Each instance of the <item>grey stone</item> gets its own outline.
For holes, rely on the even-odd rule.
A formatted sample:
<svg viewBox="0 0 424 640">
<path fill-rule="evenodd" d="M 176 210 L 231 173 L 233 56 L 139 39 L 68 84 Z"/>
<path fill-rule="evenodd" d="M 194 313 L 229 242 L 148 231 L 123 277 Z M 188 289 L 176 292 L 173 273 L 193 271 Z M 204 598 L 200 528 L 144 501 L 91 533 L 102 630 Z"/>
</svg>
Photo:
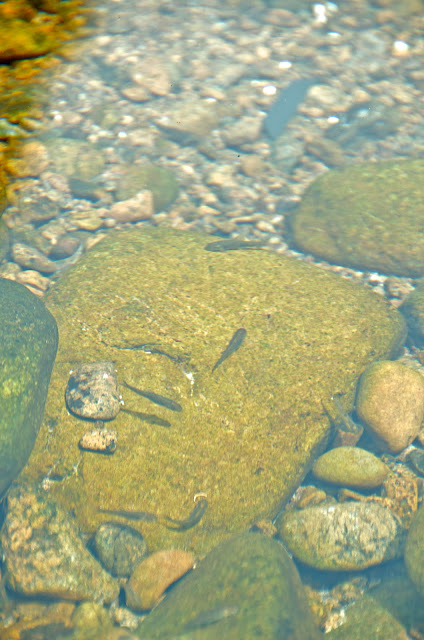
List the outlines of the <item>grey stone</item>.
<svg viewBox="0 0 424 640">
<path fill-rule="evenodd" d="M 44 492 L 18 486 L 12 488 L 8 496 L 8 510 L 2 531 L 1 544 L 4 560 L 6 583 L 11 590 L 26 596 L 40 596 L 79 601 L 84 600 L 94 600 L 109 603 L 116 599 L 119 593 L 119 585 L 102 568 L 84 546 L 74 522 L 64 510 Z"/>
<path fill-rule="evenodd" d="M 129 577 L 135 567 L 147 554 L 147 546 L 141 534 L 130 527 L 115 523 L 108 522 L 100 525 L 95 534 L 93 541 L 93 549 L 104 567 L 113 575 L 118 576 Z"/>
<path fill-rule="evenodd" d="M 5 279 L 0 279 L 0 326 L 1 330 L 0 353 L 0 404 L 1 408 L 0 423 L 0 495 L 4 492 L 26 463 L 34 445 L 42 419 L 51 372 L 57 349 L 58 337 L 56 322 L 41 300 L 22 285 Z"/>
<path fill-rule="evenodd" d="M 313 567 L 325 570 L 360 570 L 393 559 L 401 554 L 404 542 L 405 532 L 399 520 L 387 509 L 377 504 L 352 502 L 332 505 L 315 506 L 300 510 L 291 510 L 284 513 L 277 520 L 277 527 L 279 535 L 296 558 Z"/>
<path fill-rule="evenodd" d="M 234 537 L 216 548 L 206 556 L 194 571 L 180 581 L 167 596 L 140 625 L 137 632 L 140 638 L 149 638 L 194 637 L 204 640 L 254 638 L 304 640 L 317 640 L 321 636 L 312 619 L 300 579 L 294 564 L 285 550 L 279 543 L 259 534 L 249 533 Z"/>
</svg>

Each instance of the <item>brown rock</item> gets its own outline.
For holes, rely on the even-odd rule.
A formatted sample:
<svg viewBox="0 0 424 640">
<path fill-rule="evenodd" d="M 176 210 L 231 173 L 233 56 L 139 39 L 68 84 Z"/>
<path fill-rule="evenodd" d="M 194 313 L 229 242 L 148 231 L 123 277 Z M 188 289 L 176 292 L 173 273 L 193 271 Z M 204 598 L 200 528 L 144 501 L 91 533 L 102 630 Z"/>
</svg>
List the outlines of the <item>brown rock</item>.
<svg viewBox="0 0 424 640">
<path fill-rule="evenodd" d="M 46 147 L 38 141 L 31 141 L 22 145 L 19 157 L 9 160 L 8 165 L 8 170 L 14 175 L 21 178 L 26 177 L 39 176 L 47 167 L 49 163 L 49 160 Z"/>
<path fill-rule="evenodd" d="M 17 243 L 13 245 L 12 252 L 13 260 L 20 266 L 25 269 L 35 270 L 42 273 L 53 273 L 56 271 L 57 265 L 37 249 L 29 246 L 23 243 Z"/>
<path fill-rule="evenodd" d="M 193 555 L 185 551 L 178 549 L 171 549 L 154 553 L 138 564 L 125 587 L 126 599 L 127 605 L 131 608 L 140 611 L 150 609 L 158 602 L 161 596 L 168 587 L 194 567 L 194 559 Z"/>
<path fill-rule="evenodd" d="M 109 214 L 115 220 L 119 222 L 134 222 L 144 220 L 152 217 L 154 209 L 152 192 L 148 190 L 142 190 L 137 195 L 130 199 L 118 202 L 111 207 Z"/>
<path fill-rule="evenodd" d="M 399 362 L 381 361 L 372 364 L 365 370 L 360 379 L 357 393 L 356 410 L 359 417 L 365 425 L 367 429 L 382 449 L 394 453 L 400 452 L 406 447 L 417 437 L 424 415 L 424 378 L 422 374 Z"/>
</svg>

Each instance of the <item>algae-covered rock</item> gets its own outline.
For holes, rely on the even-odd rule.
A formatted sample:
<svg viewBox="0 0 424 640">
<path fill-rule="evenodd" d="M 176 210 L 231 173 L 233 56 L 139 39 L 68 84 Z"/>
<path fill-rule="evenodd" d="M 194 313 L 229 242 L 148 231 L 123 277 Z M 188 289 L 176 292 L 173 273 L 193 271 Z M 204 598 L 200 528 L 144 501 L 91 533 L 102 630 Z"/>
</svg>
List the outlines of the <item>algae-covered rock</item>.
<svg viewBox="0 0 424 640">
<path fill-rule="evenodd" d="M 381 460 L 371 453 L 358 447 L 343 446 L 334 448 L 325 453 L 316 460 L 313 466 L 312 471 L 317 478 L 323 481 L 342 486 L 356 488 L 372 488 L 380 486 L 386 478 L 389 472 L 389 468 Z"/>
<path fill-rule="evenodd" d="M 424 160 L 405 160 L 356 165 L 332 170 L 319 177 L 307 191 L 298 210 L 290 217 L 294 243 L 303 250 L 331 262 L 362 269 L 370 269 L 399 275 L 418 276 L 424 274 L 424 229 L 422 223 L 424 212 L 424 185 L 422 179 L 424 168 Z"/>
<path fill-rule="evenodd" d="M 346 618 L 344 623 L 339 627 L 325 636 L 330 640 L 408 640 L 408 636 L 404 627 L 390 612 L 369 596 L 364 596 L 363 598 L 346 609 Z"/>
<path fill-rule="evenodd" d="M 376 601 L 401 623 L 405 627 L 409 630 L 412 628 L 424 628 L 424 596 L 419 594 L 411 581 L 406 574 L 405 566 L 401 565 L 396 567 L 396 574 L 386 578 L 374 588 L 370 590 L 369 594 L 375 602 Z"/>
<path fill-rule="evenodd" d="M 331 426 L 322 405 L 335 393 L 346 393 L 346 403 L 352 402 L 358 375 L 372 359 L 394 353 L 405 336 L 402 316 L 372 292 L 301 262 L 264 251 L 206 252 L 210 236 L 148 228 L 113 233 L 90 251 L 60 279 L 46 299 L 59 324 L 61 343 L 46 412 L 46 424 L 25 474 L 31 478 L 42 478 L 54 465 L 54 474 L 66 480 L 54 483 L 51 489 L 74 512 L 84 530 L 93 531 L 107 516 L 98 512 L 98 508 L 145 511 L 151 515 L 131 524 L 142 532 L 149 550 L 177 547 L 204 553 L 230 534 L 242 532 L 260 519 L 274 517 L 309 469 L 315 455 L 324 449 Z M 119 434 L 118 446 L 112 457 L 79 451 L 78 443 L 88 424 L 66 412 L 64 393 L 70 370 L 80 362 L 114 361 L 125 405 L 111 425 Z M 190 523 L 195 494 L 205 494 L 209 505 L 201 518 Z M 236 350 L 214 369 L 216 363 L 235 335 Z M 165 515 L 189 524 L 173 530 Z M 124 384 L 161 397 L 141 395 Z"/>
<path fill-rule="evenodd" d="M 233 538 L 213 550 L 192 573 L 183 579 L 166 598 L 141 624 L 138 629 L 139 638 L 187 637 L 208 640 L 223 638 L 227 640 L 246 638 L 255 638 L 303 640 L 316 640 L 322 636 L 314 625 L 299 576 L 294 564 L 285 550 L 279 543 L 259 534 L 249 533 Z"/>
<path fill-rule="evenodd" d="M 424 345 L 424 280 L 420 280 L 418 285 L 415 290 L 410 293 L 399 309 L 404 315 L 406 319 L 410 336 L 418 346 L 422 348 Z"/>
<path fill-rule="evenodd" d="M 7 226 L 2 218 L 0 217 L 0 263 L 2 262 L 8 253 L 9 249 L 9 231 Z M 1 217 L 1 195 L 0 197 L 0 215 Z"/>
<path fill-rule="evenodd" d="M 22 285 L 12 281 L 0 279 L 0 326 L 1 330 L 0 351 L 0 404 L 1 408 L 0 421 L 0 495 L 4 492 L 26 463 L 34 444 L 41 423 L 52 368 L 56 353 L 58 338 L 56 322 L 41 300 Z"/>
<path fill-rule="evenodd" d="M 385 562 L 399 556 L 402 550 L 405 538 L 405 531 L 398 518 L 380 504 L 347 502 L 339 504 L 328 504 L 309 507 L 301 510 L 290 510 L 281 514 L 276 522 L 278 533 L 291 553 L 300 561 L 317 569 L 337 571 L 359 570 Z"/>
<path fill-rule="evenodd" d="M 356 412 L 366 427 L 368 431 L 382 449 L 394 453 L 400 452 L 413 441 L 419 432 L 424 415 L 424 376 L 417 371 L 399 362 L 383 361 L 371 364 L 363 373 L 359 381 L 356 402 Z"/>
<path fill-rule="evenodd" d="M 8 62 L 41 56 L 52 50 L 56 45 L 57 39 L 54 34 L 50 33 L 45 29 L 40 28 L 40 25 L 17 18 L 6 20 L 3 17 L 0 26 L 0 63 Z"/>
<path fill-rule="evenodd" d="M 424 505 L 422 505 L 415 516 L 409 531 L 406 543 L 405 554 L 405 564 L 409 577 L 420 594 L 424 597 Z"/>
<path fill-rule="evenodd" d="M 176 198 L 178 194 L 178 185 L 174 175 L 168 170 L 149 163 L 137 165 L 125 168 L 123 176 L 119 183 L 116 194 L 118 201 L 129 199 L 146 189 L 152 192 L 155 212 L 160 212 L 172 203 Z"/>
</svg>

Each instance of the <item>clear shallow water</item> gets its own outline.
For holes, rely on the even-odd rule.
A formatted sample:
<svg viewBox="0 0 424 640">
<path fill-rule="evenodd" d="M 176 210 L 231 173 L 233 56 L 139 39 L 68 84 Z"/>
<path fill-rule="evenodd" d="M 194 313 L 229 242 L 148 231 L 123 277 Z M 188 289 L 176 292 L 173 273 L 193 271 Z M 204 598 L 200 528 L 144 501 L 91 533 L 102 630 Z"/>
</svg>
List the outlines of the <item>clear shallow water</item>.
<svg viewBox="0 0 424 640">
<path fill-rule="evenodd" d="M 240 236 L 247 239 L 258 239 L 283 254 L 293 255 L 284 219 L 309 184 L 327 168 L 346 163 L 402 157 L 419 154 L 423 144 L 422 99 L 419 74 L 420 20 L 399 18 L 395 12 L 384 21 L 376 8 L 365 4 L 358 8 L 326 6 L 327 22 L 308 6 L 304 10 L 288 14 L 261 8 L 245 9 L 213 3 L 171 4 L 113 4 L 104 7 L 104 32 L 78 45 L 75 59 L 65 63 L 51 81 L 51 104 L 44 119 L 46 128 L 39 139 L 50 161 L 38 175 L 24 178 L 22 202 L 6 211 L 5 218 L 14 229 L 14 239 L 42 250 L 53 257 L 53 276 L 40 267 L 41 278 L 55 278 L 97 239 L 115 228 L 129 224 L 168 225 L 178 229 L 206 231 L 220 237 Z M 275 142 L 263 130 L 263 120 L 279 92 L 295 80 L 313 75 L 319 80 L 298 105 L 298 115 L 294 115 Z M 130 175 L 130 168 L 148 164 L 169 173 L 154 176 L 159 184 L 153 204 L 145 201 L 132 222 L 121 219 L 127 214 L 111 209 L 116 202 L 126 201 L 150 185 Z M 50 283 L 25 273 L 25 265 L 16 277 L 42 292 Z M 344 275 L 366 281 L 368 276 L 344 270 Z M 44 202 L 50 213 L 40 220 L 40 202 Z M 371 284 L 381 292 L 383 279 L 375 276 Z M 65 251 L 56 255 L 51 249 L 61 243 Z M 410 46 L 405 53 L 398 40 Z M 165 192 L 165 204 L 157 203 Z M 176 179 L 178 193 L 172 188 Z"/>
</svg>

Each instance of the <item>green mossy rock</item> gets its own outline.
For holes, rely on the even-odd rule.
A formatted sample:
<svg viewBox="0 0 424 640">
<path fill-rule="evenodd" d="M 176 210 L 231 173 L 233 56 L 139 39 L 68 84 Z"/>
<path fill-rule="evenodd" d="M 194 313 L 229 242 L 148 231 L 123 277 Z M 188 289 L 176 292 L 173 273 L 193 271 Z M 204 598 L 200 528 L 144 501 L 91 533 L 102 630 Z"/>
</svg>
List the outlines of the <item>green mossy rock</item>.
<svg viewBox="0 0 424 640">
<path fill-rule="evenodd" d="M 58 341 L 57 327 L 54 318 L 46 308 L 43 302 L 22 285 L 5 279 L 0 279 L 0 324 L 1 330 L 0 353 L 0 404 L 1 408 L 0 421 L 0 496 L 4 492 L 26 463 L 33 447 L 42 419 L 51 372 L 56 353 Z"/>
<path fill-rule="evenodd" d="M 147 189 L 153 193 L 154 209 L 156 213 L 160 212 L 174 202 L 178 194 L 178 184 L 173 174 L 168 170 L 149 163 L 145 164 L 131 166 L 125 169 L 124 174 L 118 186 L 116 196 L 118 201 L 125 200 L 131 198 L 141 191 Z"/>
<path fill-rule="evenodd" d="M 315 476 L 322 481 L 346 487 L 357 488 L 372 488 L 380 486 L 386 478 L 389 472 L 389 468 L 378 458 L 370 452 L 358 447 L 346 446 L 334 448 L 325 453 L 316 460 L 313 466 L 312 470 Z"/>
<path fill-rule="evenodd" d="M 409 531 L 406 543 L 405 554 L 405 563 L 408 575 L 418 592 L 424 597 L 424 505 L 422 505 L 415 516 Z"/>
<path fill-rule="evenodd" d="M 346 609 L 346 620 L 342 625 L 324 636 L 330 640 L 407 640 L 408 637 L 405 629 L 396 618 L 392 616 L 390 612 L 368 596 L 366 596 Z"/>
<path fill-rule="evenodd" d="M 142 638 L 155 638 L 188 637 L 193 640 L 214 640 L 219 637 L 228 640 L 263 638 L 268 640 L 288 638 L 292 640 L 317 640 L 323 636 L 316 628 L 306 602 L 305 594 L 295 566 L 282 545 L 259 534 L 249 533 L 233 538 L 213 550 L 194 571 L 182 580 L 165 599 L 139 626 L 138 635 Z"/>
<path fill-rule="evenodd" d="M 149 228 L 112 233 L 65 273 L 45 299 L 59 325 L 61 342 L 46 410 L 46 423 L 26 472 L 31 479 L 42 478 L 53 466 L 55 477 L 64 479 L 50 488 L 73 510 L 84 530 L 92 531 L 109 516 L 98 513 L 98 508 L 131 509 L 184 519 L 192 511 L 194 494 L 206 493 L 210 505 L 200 523 L 185 531 L 172 531 L 160 522 L 133 523 L 144 535 L 150 551 L 177 546 L 203 554 L 229 535 L 242 532 L 259 519 L 275 516 L 327 443 L 331 425 L 321 403 L 330 406 L 331 395 L 344 392 L 352 403 L 357 379 L 370 360 L 396 353 L 405 336 L 404 318 L 374 293 L 296 260 L 261 251 L 205 252 L 210 236 Z M 147 422 L 121 411 L 110 427 L 118 431 L 118 448 L 111 457 L 78 450 L 78 441 L 90 425 L 68 414 L 64 401 L 64 391 L 72 368 L 77 362 L 114 361 L 121 382 L 171 398 L 183 407 L 181 413 L 153 403 L 122 386 L 125 408 L 154 415 L 170 422 L 170 428 Z M 213 367 L 237 330 L 242 327 L 248 332 L 241 347 L 212 372 Z"/>
<path fill-rule="evenodd" d="M 417 592 L 411 580 L 407 577 L 404 565 L 396 567 L 396 575 L 390 578 L 386 578 L 377 586 L 369 591 L 369 595 L 373 600 L 378 602 L 381 606 L 389 611 L 408 631 L 412 628 L 424 628 L 424 597 Z"/>
<path fill-rule="evenodd" d="M 410 336 L 420 348 L 424 348 L 424 280 L 420 280 L 418 285 L 415 290 L 410 293 L 399 309 L 405 316 Z"/>
<path fill-rule="evenodd" d="M 424 160 L 406 160 L 357 165 L 332 170 L 319 177 L 307 191 L 298 209 L 291 217 L 291 226 L 295 245 L 304 251 L 331 262 L 361 269 L 376 270 L 380 272 L 414 277 L 424 274 L 424 228 L 422 222 L 424 215 L 424 184 L 422 178 L 424 171 Z"/>
</svg>

